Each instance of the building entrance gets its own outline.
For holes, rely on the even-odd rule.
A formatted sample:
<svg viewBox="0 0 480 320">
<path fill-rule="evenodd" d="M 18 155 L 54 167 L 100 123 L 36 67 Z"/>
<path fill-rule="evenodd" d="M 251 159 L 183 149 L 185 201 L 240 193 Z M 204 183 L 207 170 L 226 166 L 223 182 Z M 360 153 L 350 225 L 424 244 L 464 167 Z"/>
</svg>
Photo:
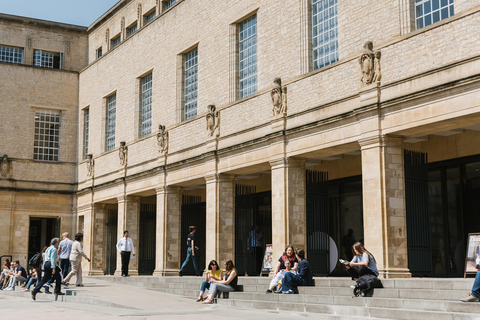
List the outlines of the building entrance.
<svg viewBox="0 0 480 320">
<path fill-rule="evenodd" d="M 49 246 L 51 241 L 53 237 L 59 237 L 60 233 L 60 226 L 61 218 L 38 218 L 30 217 L 29 237 L 28 260 L 35 254 L 42 251 L 45 246 Z"/>
<path fill-rule="evenodd" d="M 205 257 L 206 233 L 207 232 L 206 228 L 206 203 L 201 201 L 201 196 L 188 196 L 184 195 L 182 198 L 181 215 L 181 264 L 185 261 L 187 254 L 187 238 L 189 233 L 188 226 L 196 226 L 195 239 L 195 246 L 200 247 L 195 253 L 197 257 L 198 266 L 202 270 L 206 268 Z M 195 271 L 192 263 L 189 263 L 183 271 L 183 275 L 195 275 Z"/>
<path fill-rule="evenodd" d="M 155 269 L 156 236 L 156 203 L 141 203 L 140 208 L 139 242 L 138 249 L 138 269 L 139 275 L 152 275 Z"/>
<path fill-rule="evenodd" d="M 272 224 L 271 201 L 271 191 L 256 193 L 256 188 L 252 186 L 236 185 L 235 210 L 235 261 L 236 267 L 240 275 L 246 275 L 253 276 L 260 275 L 263 256 L 265 248 L 265 244 L 272 244 Z"/>
<path fill-rule="evenodd" d="M 105 228 L 106 226 L 106 258 L 105 275 L 114 275 L 116 270 L 117 258 L 118 254 L 116 248 L 116 244 L 118 240 L 117 238 L 118 220 L 118 209 L 108 209 L 107 214 Z"/>
</svg>

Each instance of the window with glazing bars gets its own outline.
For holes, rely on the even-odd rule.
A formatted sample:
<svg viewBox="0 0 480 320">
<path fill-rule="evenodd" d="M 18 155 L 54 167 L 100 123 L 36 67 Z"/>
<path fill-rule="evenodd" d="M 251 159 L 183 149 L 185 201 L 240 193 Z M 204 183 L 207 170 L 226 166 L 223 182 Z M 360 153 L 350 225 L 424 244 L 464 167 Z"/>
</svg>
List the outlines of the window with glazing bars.
<svg viewBox="0 0 480 320">
<path fill-rule="evenodd" d="M 60 137 L 60 130 L 61 112 L 56 110 L 37 110 L 35 113 L 35 123 L 34 146 L 34 160 L 55 161 L 59 161 Z"/>
<path fill-rule="evenodd" d="M 427 26 L 454 15 L 454 0 L 415 0 L 415 10 L 416 30 Z"/>
<path fill-rule="evenodd" d="M 153 10 L 149 13 L 148 13 L 143 17 L 145 17 L 145 21 L 144 23 L 146 24 L 153 20 L 154 19 L 156 15 L 156 11 L 154 10 Z"/>
<path fill-rule="evenodd" d="M 126 36 L 128 37 L 135 33 L 137 30 L 137 23 L 135 22 L 134 24 L 127 28 L 126 32 Z"/>
<path fill-rule="evenodd" d="M 166 10 L 173 6 L 176 2 L 176 0 L 166 0 L 168 1 L 164 1 L 164 9 L 162 10 Z"/>
<path fill-rule="evenodd" d="M 312 44 L 313 70 L 317 69 L 338 61 L 339 57 L 338 48 L 338 29 L 337 6 L 337 0 L 312 0 Z"/>
<path fill-rule="evenodd" d="M 197 115 L 197 111 L 198 77 L 198 47 L 184 54 L 184 120 L 187 120 L 196 116 Z"/>
<path fill-rule="evenodd" d="M 107 98 L 107 112 L 106 135 L 106 151 L 108 151 L 114 149 L 115 145 L 115 138 L 116 116 L 116 93 Z"/>
<path fill-rule="evenodd" d="M 102 47 L 98 47 L 100 48 L 96 49 L 95 56 L 96 54 L 96 59 L 100 58 L 102 55 Z"/>
<path fill-rule="evenodd" d="M 121 43 L 121 38 L 119 34 L 117 37 L 111 39 L 111 49 L 115 48 L 117 46 Z"/>
<path fill-rule="evenodd" d="M 49 52 L 41 50 L 34 50 L 34 66 L 49 68 L 62 69 L 62 54 L 60 53 Z"/>
<path fill-rule="evenodd" d="M 239 98 L 243 98 L 249 96 L 257 91 L 257 16 L 255 15 L 238 24 L 239 32 L 238 39 L 239 47 Z"/>
<path fill-rule="evenodd" d="M 86 159 L 88 154 L 89 133 L 89 110 L 88 108 L 84 110 L 84 159 Z"/>
<path fill-rule="evenodd" d="M 151 128 L 152 122 L 151 118 L 152 114 L 152 72 L 141 79 L 141 137 L 151 134 Z"/>
<path fill-rule="evenodd" d="M 15 63 L 19 64 L 23 63 L 23 48 L 10 47 L 6 46 L 0 46 L 0 61 L 5 62 L 11 63 Z"/>
</svg>

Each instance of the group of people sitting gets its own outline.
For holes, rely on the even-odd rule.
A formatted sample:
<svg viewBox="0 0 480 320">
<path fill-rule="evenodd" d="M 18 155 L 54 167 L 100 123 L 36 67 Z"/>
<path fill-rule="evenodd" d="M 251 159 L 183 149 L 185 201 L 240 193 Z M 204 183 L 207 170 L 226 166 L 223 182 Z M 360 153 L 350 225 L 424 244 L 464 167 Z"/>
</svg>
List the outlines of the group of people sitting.
<svg viewBox="0 0 480 320">
<path fill-rule="evenodd" d="M 305 257 L 305 251 L 301 248 L 296 250 L 290 245 L 285 248 L 284 254 L 280 257 L 273 273 L 273 277 L 266 292 L 267 294 L 274 293 L 279 293 L 290 294 L 297 293 L 298 286 L 309 286 L 313 284 L 312 272 L 309 264 Z M 238 273 L 234 266 L 232 260 L 225 261 L 225 273 L 219 266 L 216 260 L 211 260 L 208 266 L 208 271 L 205 276 L 205 279 L 201 285 L 200 292 L 196 302 L 201 302 L 205 304 L 211 304 L 217 292 L 229 292 L 236 291 L 237 287 L 237 279 Z M 376 262 L 373 256 L 360 242 L 356 242 L 351 248 L 355 255 L 353 259 L 345 265 L 348 273 L 355 282 L 360 277 L 367 274 L 378 276 L 379 272 L 376 266 Z M 209 292 L 207 298 L 204 298 L 205 292 L 208 288 Z"/>
<path fill-rule="evenodd" d="M 17 283 L 22 284 L 22 287 L 26 285 L 28 281 L 34 277 L 33 272 L 28 276 L 24 267 L 20 265 L 20 261 L 11 262 L 7 258 L 4 262 L 3 269 L 1 273 L 0 290 L 13 291 Z"/>
</svg>

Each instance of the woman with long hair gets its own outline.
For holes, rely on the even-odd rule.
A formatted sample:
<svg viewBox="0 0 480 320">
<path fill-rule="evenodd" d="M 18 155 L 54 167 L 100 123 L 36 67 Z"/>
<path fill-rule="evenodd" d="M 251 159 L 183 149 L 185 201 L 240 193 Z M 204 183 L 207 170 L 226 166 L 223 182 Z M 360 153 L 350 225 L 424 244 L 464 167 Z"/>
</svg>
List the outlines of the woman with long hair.
<svg viewBox="0 0 480 320">
<path fill-rule="evenodd" d="M 210 289 L 212 279 L 213 280 L 219 281 L 223 280 L 223 273 L 222 269 L 220 269 L 216 260 L 211 260 L 209 264 L 208 265 L 208 273 L 206 273 L 205 277 L 205 281 L 202 283 L 200 292 L 199 296 L 196 301 L 197 302 L 203 301 L 204 300 L 203 296 L 206 289 Z"/>
<path fill-rule="evenodd" d="M 379 274 L 378 270 L 376 266 L 376 261 L 374 257 L 360 242 L 355 242 L 352 247 L 352 250 L 355 256 L 353 258 L 348 264 L 346 264 L 347 271 L 354 281 L 363 275 L 368 274 L 378 276 Z"/>
<path fill-rule="evenodd" d="M 266 292 L 271 294 L 276 287 L 278 283 L 284 276 L 284 270 L 286 269 L 285 262 L 288 260 L 294 272 L 297 268 L 298 264 L 298 260 L 295 253 L 294 249 L 292 245 L 288 245 L 285 249 L 284 253 L 282 255 L 278 260 L 278 262 L 274 271 L 274 276 Z"/>
<path fill-rule="evenodd" d="M 225 280 L 219 280 L 211 279 L 211 285 L 209 291 L 209 295 L 206 297 L 208 298 L 201 303 L 206 304 L 211 304 L 217 292 L 217 291 L 224 292 L 234 292 L 237 288 L 237 283 L 238 279 L 237 275 L 237 271 L 231 259 L 225 261 Z"/>
</svg>

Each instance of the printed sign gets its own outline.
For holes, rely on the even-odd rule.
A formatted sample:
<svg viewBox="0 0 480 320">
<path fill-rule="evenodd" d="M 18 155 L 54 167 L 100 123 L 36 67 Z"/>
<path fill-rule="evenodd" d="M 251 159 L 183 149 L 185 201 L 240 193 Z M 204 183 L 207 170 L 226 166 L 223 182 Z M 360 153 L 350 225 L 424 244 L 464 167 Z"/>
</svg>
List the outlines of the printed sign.
<svg viewBox="0 0 480 320">
<path fill-rule="evenodd" d="M 466 258 L 465 269 L 465 275 L 468 274 L 475 273 L 480 270 L 480 233 L 469 233 L 468 237 L 467 246 Z"/>
<path fill-rule="evenodd" d="M 262 273 L 265 272 L 270 272 L 273 267 L 273 249 L 272 244 L 267 244 L 265 250 L 264 259 L 263 257 L 262 266 Z"/>
</svg>

